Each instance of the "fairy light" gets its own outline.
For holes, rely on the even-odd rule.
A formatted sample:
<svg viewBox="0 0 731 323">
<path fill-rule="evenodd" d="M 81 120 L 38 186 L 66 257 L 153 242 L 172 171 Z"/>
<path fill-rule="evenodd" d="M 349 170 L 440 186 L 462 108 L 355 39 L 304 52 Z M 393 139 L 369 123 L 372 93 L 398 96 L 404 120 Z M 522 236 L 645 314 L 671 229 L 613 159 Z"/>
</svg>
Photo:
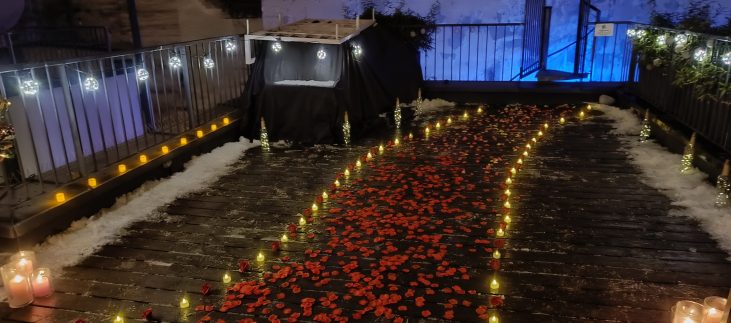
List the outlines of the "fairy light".
<svg viewBox="0 0 731 323">
<path fill-rule="evenodd" d="M 690 140 L 686 146 L 685 146 L 683 155 L 681 161 L 681 167 L 680 172 L 684 174 L 689 173 L 693 168 L 694 148 L 696 139 L 696 135 L 694 132 Z"/>
<path fill-rule="evenodd" d="M 258 263 L 259 262 L 264 262 L 266 258 L 265 259 L 265 255 L 261 252 L 259 252 L 256 259 Z"/>
<path fill-rule="evenodd" d="M 145 154 L 141 154 L 140 156 L 139 154 L 139 159 L 140 163 L 142 163 L 143 164 L 148 162 L 148 158 Z"/>
<path fill-rule="evenodd" d="M 161 153 L 164 154 L 168 154 L 169 152 L 169 147 L 167 146 L 162 146 L 161 149 Z"/>
<path fill-rule="evenodd" d="M 176 69 L 180 68 L 182 66 L 182 62 L 179 56 L 171 56 L 169 59 L 168 63 L 171 68 Z"/>
<path fill-rule="evenodd" d="M 127 168 L 125 164 L 119 164 L 118 167 L 118 172 L 121 174 L 125 173 L 127 170 Z"/>
<path fill-rule="evenodd" d="M 343 137 L 345 145 L 349 145 L 350 144 L 351 134 L 351 127 L 348 118 L 348 114 L 346 111 L 344 121 L 342 127 Z"/>
<path fill-rule="evenodd" d="M 726 160 L 721 174 L 717 177 L 717 194 L 716 199 L 714 204 L 718 208 L 722 208 L 728 206 L 730 202 L 729 197 L 731 193 L 731 182 L 729 182 L 729 177 L 730 169 L 729 160 Z"/>
<path fill-rule="evenodd" d="M 32 79 L 30 79 L 22 82 L 20 88 L 23 94 L 28 95 L 34 95 L 38 93 L 39 89 L 40 86 L 38 82 Z"/>
<path fill-rule="evenodd" d="M 286 233 L 285 234 L 284 233 L 280 239 L 280 242 L 285 243 L 289 242 L 289 239 Z"/>
<path fill-rule="evenodd" d="M 186 137 L 182 137 L 181 139 L 180 137 L 180 145 L 182 146 L 187 145 L 188 141 Z"/>
<path fill-rule="evenodd" d="M 66 200 L 66 198 L 65 193 L 61 192 L 57 192 L 55 195 L 55 198 L 56 202 L 61 203 L 65 202 Z"/>
<path fill-rule="evenodd" d="M 275 53 L 279 53 L 282 49 L 282 45 L 281 43 L 277 41 L 278 42 L 274 42 L 271 47 L 272 49 Z"/>
<path fill-rule="evenodd" d="M 145 81 L 149 79 L 149 72 L 144 68 L 139 68 L 136 72 L 136 76 L 139 81 Z"/>
<path fill-rule="evenodd" d="M 225 43 L 224 47 L 227 52 L 232 52 L 236 50 L 237 46 L 235 42 L 231 40 L 226 40 Z"/>
<path fill-rule="evenodd" d="M 189 308 L 190 304 L 187 298 L 187 297 L 184 296 L 180 301 L 179 303 L 179 307 L 182 309 Z"/>
<path fill-rule="evenodd" d="M 640 138 L 639 141 L 642 142 L 646 142 L 649 138 L 651 134 L 651 128 L 649 118 L 649 110 L 646 110 L 645 116 L 642 122 L 642 126 L 639 134 Z"/>
<path fill-rule="evenodd" d="M 99 82 L 93 76 L 89 76 L 84 80 L 83 84 L 86 91 L 95 91 L 99 89 Z"/>
<path fill-rule="evenodd" d="M 269 151 L 270 147 L 268 138 L 268 134 L 264 118 L 260 118 L 260 143 L 263 151 Z"/>
<path fill-rule="evenodd" d="M 87 184 L 90 188 L 94 188 L 98 186 L 97 179 L 95 178 L 91 177 L 87 179 Z"/>
<path fill-rule="evenodd" d="M 223 274 L 222 281 L 224 284 L 228 284 L 230 283 L 232 279 L 229 273 L 227 272 Z"/>
<path fill-rule="evenodd" d="M 397 98 L 396 102 L 396 106 L 394 108 L 394 122 L 397 129 L 400 129 L 401 125 L 402 117 L 402 113 L 399 99 Z"/>
<path fill-rule="evenodd" d="M 196 137 L 198 138 L 202 138 L 204 136 L 204 132 L 201 130 L 197 130 L 196 133 Z"/>
<path fill-rule="evenodd" d="M 636 32 L 638 32 L 633 28 L 631 28 L 627 30 L 626 33 L 628 37 L 633 38 L 636 36 Z"/>
<path fill-rule="evenodd" d="M 204 68 L 208 69 L 212 69 L 215 67 L 215 63 L 213 59 L 210 57 L 207 57 L 203 58 L 203 64 Z"/>
</svg>

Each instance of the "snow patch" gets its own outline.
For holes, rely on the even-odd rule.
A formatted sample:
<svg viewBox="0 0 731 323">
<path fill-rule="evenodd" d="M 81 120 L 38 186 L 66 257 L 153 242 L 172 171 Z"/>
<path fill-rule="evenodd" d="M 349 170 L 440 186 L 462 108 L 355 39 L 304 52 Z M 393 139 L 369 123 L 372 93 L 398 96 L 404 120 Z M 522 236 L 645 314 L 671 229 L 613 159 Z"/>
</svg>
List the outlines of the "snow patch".
<svg viewBox="0 0 731 323">
<path fill-rule="evenodd" d="M 326 81 L 306 80 L 282 80 L 274 82 L 277 85 L 300 86 L 323 87 L 329 88 L 333 88 L 336 82 L 331 80 L 332 81 Z"/>
<path fill-rule="evenodd" d="M 713 239 L 717 241 L 719 247 L 731 255 L 731 210 L 715 208 L 714 204 L 717 191 L 707 180 L 707 175 L 697 170 L 682 176 L 679 171 L 681 156 L 668 151 L 663 147 L 653 142 L 640 143 L 638 138 L 641 122 L 630 110 L 624 110 L 614 107 L 602 105 L 595 105 L 599 110 L 605 112 L 607 117 L 615 121 L 615 132 L 621 135 L 622 140 L 627 148 L 627 152 L 633 164 L 641 170 L 644 176 L 643 182 L 648 185 L 660 190 L 673 201 L 673 205 L 682 206 L 686 210 L 673 210 L 669 211 L 669 216 L 686 216 L 698 221 L 702 229 L 709 233 Z M 731 256 L 727 259 L 731 260 Z"/>
<path fill-rule="evenodd" d="M 93 216 L 76 221 L 64 232 L 48 238 L 45 242 L 34 248 L 40 262 L 53 270 L 59 270 L 64 267 L 75 265 L 105 245 L 115 241 L 120 237 L 124 229 L 136 222 L 150 219 L 156 216 L 162 216 L 158 209 L 182 196 L 205 188 L 216 181 L 219 177 L 230 171 L 232 165 L 243 155 L 244 151 L 260 145 L 257 140 L 252 143 L 242 138 L 237 142 L 228 143 L 206 154 L 195 157 L 185 165 L 185 170 L 175 174 L 166 179 L 147 182 L 134 191 L 119 198 L 111 208 L 103 210 Z"/>
<path fill-rule="evenodd" d="M 145 260 L 145 264 L 146 263 L 153 266 L 168 267 L 170 267 L 174 264 L 165 262 L 152 260 Z"/>
</svg>

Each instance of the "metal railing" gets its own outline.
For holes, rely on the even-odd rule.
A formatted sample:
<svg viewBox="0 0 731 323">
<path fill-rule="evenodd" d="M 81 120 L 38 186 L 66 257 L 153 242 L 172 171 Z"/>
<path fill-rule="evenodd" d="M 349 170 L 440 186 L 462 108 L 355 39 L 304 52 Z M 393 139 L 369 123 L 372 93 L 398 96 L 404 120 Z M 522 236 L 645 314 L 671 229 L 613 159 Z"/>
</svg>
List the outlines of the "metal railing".
<svg viewBox="0 0 731 323">
<path fill-rule="evenodd" d="M 49 191 L 101 169 L 203 124 L 233 110 L 235 101 L 242 95 L 248 76 L 242 37 L 233 36 L 223 38 L 207 39 L 115 54 L 39 64 L 0 67 L 0 98 L 5 97 L 13 104 L 7 111 L 5 121 L 11 123 L 15 131 L 14 149 L 0 157 L 0 203 L 11 206 Z"/>
<path fill-rule="evenodd" d="M 432 34 L 431 49 L 420 50 L 420 59 L 424 80 L 481 81 L 508 81 L 520 72 L 521 66 L 523 35 L 523 23 L 504 23 L 502 24 L 450 24 L 436 25 Z"/>
<path fill-rule="evenodd" d="M 11 64 L 41 62 L 88 56 L 111 51 L 111 35 L 106 27 L 83 26 L 79 27 L 55 28 L 28 28 L 5 33 L 0 38 L 0 64 Z"/>
<path fill-rule="evenodd" d="M 731 93 L 720 93 L 720 86 L 710 93 L 714 98 L 700 98 L 700 94 L 692 84 L 681 86 L 674 84 L 675 70 L 671 68 L 659 67 L 647 59 L 641 59 L 643 53 L 636 53 L 635 57 L 638 62 L 636 83 L 632 85 L 632 90 L 637 96 L 657 109 L 697 133 L 704 138 L 727 152 L 731 154 Z M 668 43 L 668 55 L 688 55 L 692 58 L 696 49 L 705 48 L 704 63 L 694 62 L 691 64 L 713 64 L 725 70 L 719 79 L 727 85 L 731 82 L 731 64 L 724 63 L 722 56 L 731 57 L 731 38 L 700 34 L 686 31 L 639 25 L 635 26 L 649 31 L 645 37 L 657 37 L 663 34 Z M 697 47 L 684 46 L 681 50 L 674 48 L 675 35 L 685 35 L 688 43 L 693 42 L 693 38 L 698 38 Z"/>
</svg>

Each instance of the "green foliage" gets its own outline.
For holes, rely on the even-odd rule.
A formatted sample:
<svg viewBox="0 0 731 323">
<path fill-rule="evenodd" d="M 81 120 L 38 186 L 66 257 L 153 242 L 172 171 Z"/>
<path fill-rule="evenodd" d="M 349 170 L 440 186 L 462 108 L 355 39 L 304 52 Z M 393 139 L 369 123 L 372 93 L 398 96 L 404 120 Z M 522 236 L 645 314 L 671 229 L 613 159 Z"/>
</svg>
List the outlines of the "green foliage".
<svg viewBox="0 0 731 323">
<path fill-rule="evenodd" d="M 714 7 L 714 2 L 706 0 L 693 0 L 688 5 L 684 13 L 678 14 L 663 12 L 653 11 L 650 18 L 650 24 L 659 27 L 686 30 L 698 33 L 702 33 L 726 36 L 731 36 L 731 16 L 727 17 L 727 21 L 724 25 L 716 26 L 713 25 L 714 20 L 718 17 L 719 13 L 718 8 Z M 654 1 L 650 0 L 648 4 L 654 7 L 655 5 Z"/>
<path fill-rule="evenodd" d="M 404 43 L 408 44 L 417 49 L 429 49 L 433 46 L 431 43 L 436 17 L 440 9 L 440 5 L 438 1 L 433 3 L 427 16 L 422 16 L 409 9 L 406 9 L 403 3 L 396 6 L 392 14 L 387 14 L 382 12 L 376 11 L 375 16 L 378 25 L 383 27 L 397 35 Z M 362 6 L 363 10 L 359 15 L 361 19 L 372 19 L 374 4 L 372 0 L 364 0 Z M 345 13 L 346 17 L 354 18 L 356 14 L 345 9 Z"/>
</svg>

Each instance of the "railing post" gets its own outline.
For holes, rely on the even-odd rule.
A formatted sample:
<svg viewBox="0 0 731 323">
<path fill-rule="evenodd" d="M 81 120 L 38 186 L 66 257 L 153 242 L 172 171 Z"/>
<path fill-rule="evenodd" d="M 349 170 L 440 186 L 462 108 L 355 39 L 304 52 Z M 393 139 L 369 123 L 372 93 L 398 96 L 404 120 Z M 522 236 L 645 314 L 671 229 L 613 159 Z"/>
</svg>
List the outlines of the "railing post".
<svg viewBox="0 0 731 323">
<path fill-rule="evenodd" d="M 186 96 L 189 119 L 189 127 L 192 128 L 196 127 L 198 125 L 195 111 L 194 110 L 192 92 L 190 79 L 191 77 L 191 70 L 193 62 L 194 57 L 191 57 L 191 55 L 188 51 L 187 46 L 183 46 L 179 54 L 184 63 L 181 68 L 182 75 L 181 86 Z"/>
<path fill-rule="evenodd" d="M 5 34 L 7 41 L 9 50 L 11 58 L 11 60 L 13 64 L 17 64 L 17 60 L 16 57 L 13 43 L 12 38 L 12 32 L 8 32 Z"/>
<path fill-rule="evenodd" d="M 56 67 L 58 68 L 64 99 L 64 103 L 68 116 L 69 124 L 71 128 L 71 133 L 73 140 L 77 162 L 79 166 L 79 170 L 82 176 L 85 176 L 89 174 L 86 164 L 86 158 L 82 148 L 76 116 L 67 75 L 64 63 Z M 92 144 L 92 155 L 94 152 Z"/>
</svg>

